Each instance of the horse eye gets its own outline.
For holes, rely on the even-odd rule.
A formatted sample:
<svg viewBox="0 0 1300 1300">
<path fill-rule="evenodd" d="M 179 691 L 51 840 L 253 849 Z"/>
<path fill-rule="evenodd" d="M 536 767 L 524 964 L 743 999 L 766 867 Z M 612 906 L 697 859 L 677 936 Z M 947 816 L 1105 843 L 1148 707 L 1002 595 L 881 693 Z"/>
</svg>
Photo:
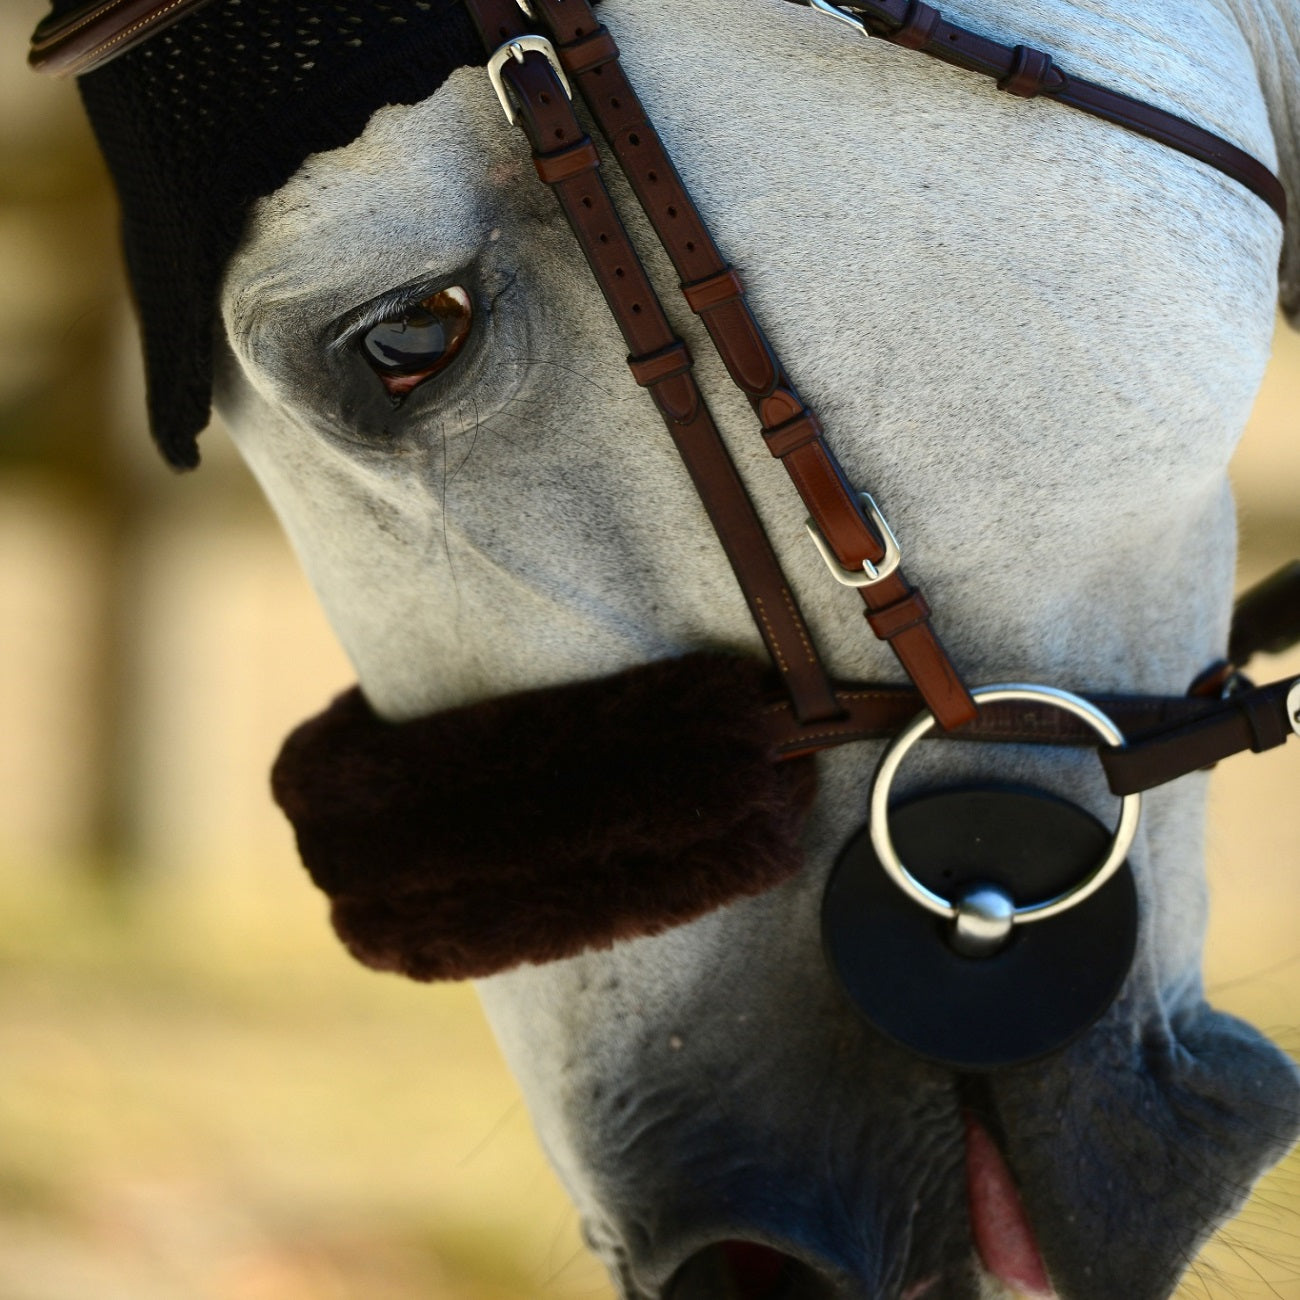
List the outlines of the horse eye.
<svg viewBox="0 0 1300 1300">
<path fill-rule="evenodd" d="M 407 309 L 401 316 L 382 321 L 366 331 L 360 342 L 361 351 L 390 396 L 401 397 L 446 368 L 456 357 L 469 335 L 473 320 L 471 299 L 465 288 L 454 286 L 442 290 Z"/>
</svg>

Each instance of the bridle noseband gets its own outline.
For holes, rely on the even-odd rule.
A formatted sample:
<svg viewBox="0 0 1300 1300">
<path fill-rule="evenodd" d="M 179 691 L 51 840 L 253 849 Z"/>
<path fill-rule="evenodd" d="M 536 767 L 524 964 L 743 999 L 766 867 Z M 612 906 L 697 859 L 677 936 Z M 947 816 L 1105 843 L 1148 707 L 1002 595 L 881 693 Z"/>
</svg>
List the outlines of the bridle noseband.
<svg viewBox="0 0 1300 1300">
<path fill-rule="evenodd" d="M 747 303 L 742 278 L 720 253 L 620 64 L 618 46 L 586 0 L 464 0 L 487 53 L 487 72 L 507 119 L 526 132 L 538 176 L 554 192 L 627 344 L 630 373 L 655 402 L 721 542 L 773 664 L 780 688 L 761 695 L 745 684 L 714 731 L 680 732 L 701 754 L 724 731 L 771 767 L 859 739 L 890 739 L 873 781 L 868 829 L 849 844 L 827 887 L 823 940 L 843 986 L 871 1022 L 921 1053 L 965 1070 L 1037 1058 L 1077 1034 L 1109 1006 L 1127 973 L 1136 940 L 1136 894 L 1125 860 L 1137 829 L 1141 793 L 1246 749 L 1259 752 L 1300 733 L 1300 677 L 1255 688 L 1240 675 L 1250 655 L 1300 638 L 1300 562 L 1241 598 L 1228 660 L 1203 674 L 1185 697 L 1083 696 L 1057 688 L 1017 682 L 969 689 L 935 632 L 926 598 L 904 575 L 902 550 L 876 500 L 850 482 Z M 690 352 L 674 331 L 600 176 L 601 156 L 572 108 L 575 95 L 584 101 L 676 271 L 684 298 L 755 413 L 765 446 L 784 467 L 808 510 L 808 530 L 833 579 L 858 593 L 870 631 L 888 643 L 912 683 L 908 687 L 847 684 L 832 680 L 695 379 Z M 514 960 L 549 960 L 636 931 L 626 912 L 570 942 L 539 935 L 534 943 L 473 945 L 493 928 L 489 906 L 444 941 L 451 957 L 423 938 L 418 962 L 394 939 L 381 957 L 368 935 L 397 933 L 403 901 L 433 893 L 437 907 L 454 911 L 475 883 L 460 876 L 441 893 L 424 882 L 414 857 L 388 892 L 350 877 L 331 846 L 343 833 L 317 806 L 344 788 L 313 785 L 320 754 L 371 741 L 365 702 L 347 697 L 289 744 L 277 770 L 277 795 L 294 821 L 307 865 L 336 902 L 336 923 L 362 958 L 422 977 L 486 973 Z M 992 78 L 1004 93 L 1056 100 L 1178 150 L 1237 181 L 1284 219 L 1287 199 L 1278 179 L 1252 156 L 1191 122 L 1068 73 L 1048 53 L 1024 45 L 1006 46 L 953 24 L 922 0 L 795 0 L 858 32 Z M 960 740 L 1095 746 L 1122 812 L 1110 833 L 1072 804 L 1004 786 L 931 793 L 896 811 L 889 796 L 907 750 L 930 733 Z M 38 30 L 31 60 L 53 72 L 84 72 L 208 1 L 104 0 Z M 648 933 L 756 889 L 739 881 L 713 893 L 685 875 L 656 903 L 637 893 Z M 1041 990 L 1019 1028 L 993 1022 L 1009 987 Z M 635 670 L 606 687 L 636 715 L 649 677 Z M 1107 941 L 1090 945 L 1087 926 L 1103 916 Z M 665 668 L 652 691 L 686 687 Z M 511 743 L 509 718 L 483 752 Z M 756 888 L 770 887 L 786 868 L 777 864 Z M 899 983 L 899 965 L 924 973 Z M 440 732 L 430 746 L 458 743 Z M 1076 977 L 1085 952 L 1091 973 Z"/>
</svg>

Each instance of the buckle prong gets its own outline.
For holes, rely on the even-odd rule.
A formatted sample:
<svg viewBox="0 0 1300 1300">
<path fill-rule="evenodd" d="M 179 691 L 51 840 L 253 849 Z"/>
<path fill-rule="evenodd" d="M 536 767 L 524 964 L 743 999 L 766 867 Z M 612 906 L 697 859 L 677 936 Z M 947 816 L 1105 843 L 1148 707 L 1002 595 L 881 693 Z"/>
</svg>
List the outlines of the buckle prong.
<svg viewBox="0 0 1300 1300">
<path fill-rule="evenodd" d="M 900 547 L 892 530 L 870 494 L 859 491 L 858 496 L 862 509 L 878 534 L 884 547 L 884 555 L 877 564 L 864 559 L 861 570 L 847 570 L 842 567 L 813 518 L 809 517 L 805 522 L 810 536 L 835 579 L 843 585 L 859 588 L 870 586 L 887 578 L 899 567 L 901 556 Z"/>
</svg>

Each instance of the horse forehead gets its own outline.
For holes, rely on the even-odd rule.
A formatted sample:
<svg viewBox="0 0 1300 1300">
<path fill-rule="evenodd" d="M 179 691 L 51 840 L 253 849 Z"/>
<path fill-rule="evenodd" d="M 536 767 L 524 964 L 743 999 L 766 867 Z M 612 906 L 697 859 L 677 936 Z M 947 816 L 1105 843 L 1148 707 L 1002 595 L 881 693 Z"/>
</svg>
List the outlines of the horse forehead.
<svg viewBox="0 0 1300 1300">
<path fill-rule="evenodd" d="M 322 311 L 338 314 L 404 281 L 465 265 L 491 234 L 492 198 L 499 198 L 524 180 L 525 155 L 512 149 L 495 101 L 485 103 L 481 69 L 459 68 L 435 94 L 415 105 L 389 105 L 375 111 L 359 139 L 346 147 L 309 157 L 283 187 L 254 204 L 240 245 L 227 268 L 222 295 L 222 311 L 236 338 L 250 319 L 279 309 L 287 299 L 320 298 Z"/>
<path fill-rule="evenodd" d="M 987 315 L 983 333 L 992 339 L 1012 295 L 1033 315 L 1052 315 L 1069 283 L 1087 277 L 1094 313 L 1035 341 L 1042 356 L 1070 348 L 1081 333 L 1092 347 L 1111 322 L 1123 336 L 1127 302 L 1176 302 L 1181 334 L 1204 352 L 1211 383 L 1228 370 L 1240 380 L 1234 406 L 1248 400 L 1255 375 L 1235 354 L 1242 315 L 1268 328 L 1272 282 L 1239 271 L 1276 264 L 1276 222 L 1210 170 L 1085 115 L 990 93 L 986 83 L 911 53 L 864 41 L 794 5 L 736 0 L 606 0 L 605 6 L 644 99 L 724 248 L 742 264 L 778 346 L 821 338 L 822 369 L 843 365 L 825 334 L 869 333 L 886 343 L 919 308 L 932 322 Z M 519 132 L 508 128 L 482 68 L 462 68 L 420 105 L 381 107 L 351 146 L 310 158 L 282 189 L 257 205 L 227 276 L 223 301 L 228 321 L 267 312 L 281 297 L 315 294 L 344 310 L 389 286 L 467 261 L 505 215 L 539 210 L 540 197 Z M 1269 161 L 1274 152 L 1248 49 L 1232 21 L 1207 0 L 1180 7 L 1177 25 L 1136 24 L 1108 1 L 1019 0 L 1009 6 L 966 0 L 953 13 L 996 36 L 1043 39 L 1071 68 L 1193 116 Z M 942 327 L 930 342 L 965 348 L 960 331 Z M 1150 216 L 1136 250 L 1135 208 Z M 803 381 L 815 384 L 819 359 L 812 356 Z"/>
</svg>

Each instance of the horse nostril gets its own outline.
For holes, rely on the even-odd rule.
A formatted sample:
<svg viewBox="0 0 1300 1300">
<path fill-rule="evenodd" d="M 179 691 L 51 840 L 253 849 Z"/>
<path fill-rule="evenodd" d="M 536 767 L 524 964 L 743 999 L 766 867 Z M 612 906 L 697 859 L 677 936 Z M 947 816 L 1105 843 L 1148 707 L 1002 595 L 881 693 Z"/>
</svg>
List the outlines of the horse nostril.
<svg viewBox="0 0 1300 1300">
<path fill-rule="evenodd" d="M 829 1300 L 833 1293 L 828 1284 L 804 1263 L 773 1248 L 754 1242 L 731 1240 L 709 1246 L 689 1259 L 675 1275 L 666 1293 L 666 1300 Z"/>
<path fill-rule="evenodd" d="M 735 1241 L 723 1243 L 716 1248 L 723 1256 L 735 1279 L 739 1293 L 745 1297 L 766 1298 L 774 1293 L 788 1274 L 794 1261 L 772 1249 L 756 1243 Z"/>
</svg>

